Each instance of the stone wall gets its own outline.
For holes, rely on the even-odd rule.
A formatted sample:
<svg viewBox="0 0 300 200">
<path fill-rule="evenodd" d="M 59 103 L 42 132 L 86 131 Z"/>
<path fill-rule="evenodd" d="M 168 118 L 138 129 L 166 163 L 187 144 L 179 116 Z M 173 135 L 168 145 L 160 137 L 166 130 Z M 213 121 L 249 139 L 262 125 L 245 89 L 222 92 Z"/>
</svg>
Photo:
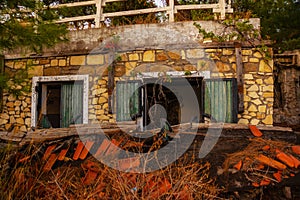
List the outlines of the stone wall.
<svg viewBox="0 0 300 200">
<path fill-rule="evenodd" d="M 176 48 L 171 51 L 162 49 L 144 50 L 138 50 L 122 52 L 113 55 L 108 52 L 99 54 L 88 54 L 61 56 L 43 57 L 16 59 L 7 59 L 5 63 L 5 70 L 8 74 L 12 74 L 23 68 L 28 70 L 30 78 L 24 84 L 31 84 L 30 77 L 35 76 L 51 76 L 66 75 L 89 74 L 89 85 L 90 89 L 89 98 L 89 123 L 108 122 L 115 122 L 115 115 L 109 113 L 108 104 L 108 91 L 107 87 L 108 75 L 113 59 L 115 68 L 115 81 L 126 79 L 134 79 L 138 73 L 143 72 L 180 71 L 198 73 L 196 72 L 209 71 L 211 77 L 219 77 L 236 78 L 236 64 L 235 49 L 232 47 L 221 48 L 215 47 L 213 48 Z M 273 112 L 273 64 L 272 60 L 265 60 L 265 55 L 261 54 L 257 49 L 244 47 L 242 51 L 242 56 L 244 71 L 244 107 L 245 111 L 238 116 L 240 124 L 250 124 L 273 125 L 273 120 L 272 116 Z M 29 93 L 16 97 L 8 93 L 4 93 L 3 101 L 4 105 L 0 120 L 1 129 L 8 129 L 13 124 L 22 131 L 30 130 L 31 93 Z"/>
<path fill-rule="evenodd" d="M 282 125 L 298 125 L 299 127 L 300 121 L 300 68 L 296 66 L 290 67 L 282 67 L 277 66 L 278 69 L 276 74 L 277 80 L 275 84 L 277 85 L 276 90 L 276 103 L 274 107 L 274 123 Z"/>
</svg>

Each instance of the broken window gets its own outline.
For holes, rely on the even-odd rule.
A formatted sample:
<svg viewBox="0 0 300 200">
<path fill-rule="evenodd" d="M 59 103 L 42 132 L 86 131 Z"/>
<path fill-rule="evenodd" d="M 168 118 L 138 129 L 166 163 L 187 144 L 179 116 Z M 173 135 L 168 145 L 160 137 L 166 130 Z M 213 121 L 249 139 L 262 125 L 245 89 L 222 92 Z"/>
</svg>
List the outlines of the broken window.
<svg viewBox="0 0 300 200">
<path fill-rule="evenodd" d="M 32 127 L 41 128 L 59 128 L 68 127 L 72 124 L 84 124 L 88 123 L 88 75 L 73 75 L 68 76 L 40 77 L 33 77 L 32 106 L 32 112 L 31 121 Z"/>
<path fill-rule="evenodd" d="M 134 120 L 138 117 L 142 117 L 142 127 L 155 128 L 160 127 L 160 121 L 157 119 L 154 123 L 150 116 L 156 116 L 156 118 L 164 118 L 172 125 L 194 121 L 203 122 L 203 118 L 208 116 L 213 120 L 220 122 L 226 122 L 228 123 L 237 122 L 237 88 L 236 79 L 204 79 L 201 77 L 178 77 L 176 78 L 172 77 L 170 81 L 161 84 L 158 78 L 146 78 L 141 81 L 121 81 L 117 82 L 116 91 L 116 111 L 117 121 L 129 121 Z M 187 90 L 187 87 L 192 87 L 198 103 L 198 110 L 194 108 L 195 103 L 191 102 L 186 105 L 182 105 L 182 99 L 185 98 L 190 99 L 185 96 L 181 96 L 183 91 Z M 188 115 L 181 113 L 181 106 L 184 106 L 185 111 L 188 111 Z"/>
<path fill-rule="evenodd" d="M 69 127 L 70 124 L 82 124 L 83 120 L 83 86 L 82 82 L 53 82 L 51 83 L 45 83 L 39 84 L 38 89 L 39 96 L 38 101 L 38 122 L 37 120 L 38 127 L 45 128 L 54 128 Z"/>
</svg>

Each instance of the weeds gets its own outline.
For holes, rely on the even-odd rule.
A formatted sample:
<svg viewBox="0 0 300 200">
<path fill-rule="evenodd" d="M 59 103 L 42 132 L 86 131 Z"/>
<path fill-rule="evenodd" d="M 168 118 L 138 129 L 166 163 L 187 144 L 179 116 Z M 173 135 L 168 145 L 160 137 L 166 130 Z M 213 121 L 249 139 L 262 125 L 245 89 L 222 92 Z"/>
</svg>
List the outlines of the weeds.
<svg viewBox="0 0 300 200">
<path fill-rule="evenodd" d="M 84 160 L 80 161 L 74 161 L 70 158 L 57 162 L 49 172 L 45 172 L 43 168 L 45 161 L 41 159 L 46 146 L 41 144 L 30 144 L 23 148 L 16 148 L 8 147 L 2 150 L 0 157 L 0 181 L 1 187 L 0 191 L 2 199 L 70 199 L 138 199 L 215 199 L 219 191 L 215 185 L 213 180 L 209 177 L 209 164 L 205 164 L 194 161 L 188 156 L 184 156 L 174 163 L 165 168 L 149 173 L 127 173 L 118 171 L 108 167 L 98 161 L 91 155 Z M 91 174 L 95 176 L 88 181 L 86 180 Z M 94 165 L 93 170 L 88 167 L 91 163 Z"/>
</svg>

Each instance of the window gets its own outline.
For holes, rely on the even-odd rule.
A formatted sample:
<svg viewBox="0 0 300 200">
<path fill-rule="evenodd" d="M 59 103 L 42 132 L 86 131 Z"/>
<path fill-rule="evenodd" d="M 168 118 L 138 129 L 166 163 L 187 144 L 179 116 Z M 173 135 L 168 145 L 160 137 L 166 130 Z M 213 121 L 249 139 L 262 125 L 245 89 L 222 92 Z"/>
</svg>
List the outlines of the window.
<svg viewBox="0 0 300 200">
<path fill-rule="evenodd" d="M 238 109 L 237 105 L 238 100 L 237 93 L 237 83 L 236 79 L 205 79 L 204 84 L 204 114 L 206 114 L 213 120 L 218 122 L 235 123 L 237 122 L 237 115 Z"/>
<path fill-rule="evenodd" d="M 87 75 L 76 75 L 72 76 L 65 76 L 43 77 L 33 77 L 32 96 L 32 115 L 31 119 L 32 127 L 43 128 L 57 128 L 68 127 L 72 124 L 77 124 L 88 123 L 88 77 Z"/>
<path fill-rule="evenodd" d="M 157 78 L 145 78 L 140 81 L 121 81 L 117 82 L 116 91 L 116 111 L 117 121 L 127 121 L 136 120 L 136 117 L 142 117 L 142 127 L 147 127 L 151 122 L 150 115 L 159 116 L 165 116 L 169 123 L 172 125 L 189 122 L 192 120 L 197 120 L 203 123 L 204 116 L 208 116 L 213 120 L 220 122 L 233 123 L 237 122 L 237 86 L 236 79 L 203 79 L 203 77 L 172 77 L 170 82 L 164 82 L 162 86 L 159 82 Z M 192 88 L 196 96 L 198 102 L 199 110 L 194 108 L 194 102 L 187 103 L 184 105 L 182 103 L 182 98 L 188 98 L 185 96 L 179 96 L 185 89 L 187 81 Z M 188 113 L 189 115 L 181 113 L 181 105 Z M 193 119 L 198 115 L 201 119 Z M 159 127 L 159 121 L 155 128 Z"/>
</svg>

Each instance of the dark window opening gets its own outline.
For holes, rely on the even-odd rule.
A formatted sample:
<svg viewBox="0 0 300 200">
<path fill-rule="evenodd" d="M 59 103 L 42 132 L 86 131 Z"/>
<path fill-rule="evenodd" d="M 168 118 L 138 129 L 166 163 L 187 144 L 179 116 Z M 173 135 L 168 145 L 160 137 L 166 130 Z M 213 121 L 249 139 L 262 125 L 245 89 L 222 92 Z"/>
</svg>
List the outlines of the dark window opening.
<svg viewBox="0 0 300 200">
<path fill-rule="evenodd" d="M 68 127 L 72 124 L 81 124 L 83 121 L 83 81 L 66 81 L 64 82 L 56 82 L 40 83 L 37 87 L 38 99 L 37 110 L 38 116 L 37 120 L 37 124 L 39 128 L 57 128 Z"/>
<path fill-rule="evenodd" d="M 145 129 L 157 128 L 161 126 L 159 118 L 164 118 L 172 125 L 190 122 L 204 122 L 204 117 L 208 116 L 212 119 L 218 122 L 237 123 L 237 84 L 236 79 L 207 79 L 205 80 L 201 77 L 191 77 L 181 78 L 171 78 L 169 82 L 160 83 L 159 79 L 152 78 L 143 79 L 144 83 L 142 86 L 141 81 L 121 81 L 117 82 L 116 102 L 116 111 L 117 121 L 128 121 L 135 120 L 139 117 L 142 118 L 142 126 L 147 128 Z M 187 96 L 181 96 L 183 91 L 187 90 L 187 87 L 192 87 L 193 91 L 196 96 L 198 110 L 194 108 L 195 102 L 186 103 L 183 114 L 181 107 L 183 98 L 190 98 Z"/>
</svg>

